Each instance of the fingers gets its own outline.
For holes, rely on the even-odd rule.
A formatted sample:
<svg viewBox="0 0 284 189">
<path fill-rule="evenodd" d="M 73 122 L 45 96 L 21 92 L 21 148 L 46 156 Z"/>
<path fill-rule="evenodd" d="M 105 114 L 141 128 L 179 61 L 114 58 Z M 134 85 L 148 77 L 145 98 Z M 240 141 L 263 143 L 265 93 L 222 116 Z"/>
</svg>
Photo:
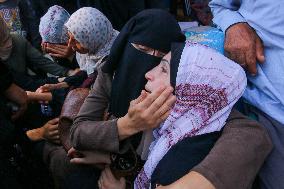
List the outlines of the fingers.
<svg viewBox="0 0 284 189">
<path fill-rule="evenodd" d="M 159 109 L 160 111 L 161 106 L 163 106 L 165 102 L 169 99 L 171 99 L 171 103 L 174 99 L 175 101 L 175 97 L 173 98 L 169 96 L 172 96 L 173 88 L 171 87 L 167 87 L 155 100 L 150 106 L 148 110 L 150 112 L 148 113 L 155 114 Z M 166 107 L 169 104 L 165 104 Z"/>
<path fill-rule="evenodd" d="M 234 53 L 229 53 L 229 58 L 237 63 L 241 66 L 245 68 L 247 64 L 246 59 L 246 57 L 244 53 L 242 52 L 236 52 Z"/>
<path fill-rule="evenodd" d="M 112 173 L 109 167 L 106 167 L 104 171 L 107 178 L 108 178 L 112 180 L 116 180 L 116 179 Z"/>
<path fill-rule="evenodd" d="M 171 112 L 171 110 L 168 110 L 167 112 L 160 117 L 158 119 L 159 124 L 160 123 L 166 120 L 170 114 Z M 158 124 L 157 126 L 159 126 Z"/>
<path fill-rule="evenodd" d="M 166 87 L 164 86 L 161 87 L 157 90 L 147 96 L 143 101 L 139 103 L 141 106 L 141 107 L 146 109 L 147 108 L 162 94 L 165 89 L 166 91 Z"/>
<path fill-rule="evenodd" d="M 256 75 L 257 71 L 256 64 L 256 58 L 255 49 L 251 49 L 250 51 L 246 52 L 246 64 L 248 72 L 253 75 Z"/>
<path fill-rule="evenodd" d="M 263 63 L 265 61 L 264 50 L 263 44 L 260 38 L 257 36 L 256 39 L 256 58 L 258 62 Z"/>
<path fill-rule="evenodd" d="M 140 95 L 137 99 L 133 100 L 130 102 L 130 106 L 132 106 L 141 102 L 147 97 L 148 93 L 144 90 L 142 90 Z"/>
<path fill-rule="evenodd" d="M 70 161 L 70 163 L 75 164 L 87 164 L 86 160 L 84 159 L 86 158 L 81 158 L 75 157 L 77 158 L 72 158 Z"/>
<path fill-rule="evenodd" d="M 76 151 L 72 146 L 72 148 L 68 150 L 67 155 L 69 157 L 73 156 L 71 155 Z"/>
<path fill-rule="evenodd" d="M 55 139 L 59 139 L 59 132 L 58 127 L 56 128 L 52 128 L 52 130 L 50 130 L 49 135 L 51 137 Z"/>
<path fill-rule="evenodd" d="M 56 89 L 56 86 L 58 85 L 54 84 L 46 84 L 40 87 L 40 89 L 44 92 L 48 92 L 54 89 Z"/>
<path fill-rule="evenodd" d="M 49 55 L 54 57 L 65 58 L 65 56 L 61 54 L 55 53 L 49 53 Z"/>
<path fill-rule="evenodd" d="M 162 116 L 167 112 L 171 110 L 176 100 L 176 97 L 173 95 L 171 95 L 166 101 L 154 114 L 155 118 L 156 116 L 157 118 Z"/>
<path fill-rule="evenodd" d="M 58 124 L 59 120 L 59 118 L 55 118 L 53 119 L 48 121 L 49 124 L 53 125 Z"/>
</svg>

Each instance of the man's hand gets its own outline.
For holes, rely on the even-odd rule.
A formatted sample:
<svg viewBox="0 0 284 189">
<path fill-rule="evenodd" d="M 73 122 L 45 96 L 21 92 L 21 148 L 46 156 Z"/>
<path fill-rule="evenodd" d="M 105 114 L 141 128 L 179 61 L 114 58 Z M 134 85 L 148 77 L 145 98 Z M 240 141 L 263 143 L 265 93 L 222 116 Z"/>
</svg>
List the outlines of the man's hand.
<svg viewBox="0 0 284 189">
<path fill-rule="evenodd" d="M 51 92 L 53 90 L 63 88 L 67 88 L 69 87 L 67 83 L 65 82 L 59 82 L 61 83 L 53 84 L 46 84 L 42 86 L 41 86 L 35 91 L 38 93 Z"/>
<path fill-rule="evenodd" d="M 28 98 L 27 93 L 21 88 L 14 84 L 12 84 L 4 93 L 7 98 L 18 105 L 19 107 L 18 111 L 13 114 L 12 116 L 12 120 L 16 120 L 17 119 L 22 115 L 23 115 L 27 108 Z"/>
<path fill-rule="evenodd" d="M 238 23 L 234 25 L 233 25 L 227 29 L 226 34 L 224 47 L 227 54 L 229 58 L 240 64 L 243 68 L 247 69 L 247 71 L 253 75 L 257 74 L 256 62 L 259 61 L 257 62 L 263 63 L 265 59 L 264 55 L 264 51 L 262 42 L 260 38 L 252 28 L 246 23 Z"/>
<path fill-rule="evenodd" d="M 52 99 L 52 94 L 49 92 L 45 92 L 39 93 L 41 92 L 36 92 L 26 91 L 28 96 L 28 100 L 29 102 L 38 101 L 39 103 L 43 103 L 48 104 L 50 100 L 51 101 Z"/>
<path fill-rule="evenodd" d="M 125 189 L 126 187 L 126 182 L 124 178 L 123 177 L 118 180 L 115 178 L 110 169 L 110 168 L 106 167 L 102 172 L 98 182 L 99 189 Z"/>
<path fill-rule="evenodd" d="M 59 118 L 54 118 L 56 119 L 53 119 L 49 121 L 43 126 L 41 127 L 42 131 L 42 138 L 48 141 L 58 144 L 60 144 L 59 136 L 59 132 L 58 127 Z"/>
<path fill-rule="evenodd" d="M 42 47 L 43 51 L 44 51 L 50 55 L 55 57 L 64 58 L 68 58 L 72 57 L 75 53 L 70 46 L 69 48 L 68 45 L 54 44 L 46 43 L 42 43 Z"/>
<path fill-rule="evenodd" d="M 144 91 L 142 91 L 141 95 L 135 100 L 131 101 L 129 109 L 127 114 L 123 117 L 118 119 L 117 126 L 118 124 L 118 129 L 120 140 L 121 140 L 141 131 L 155 128 L 170 115 L 171 109 L 175 102 L 176 98 L 172 93 L 174 88 L 170 87 L 161 87 L 157 90 L 150 94 Z"/>
<path fill-rule="evenodd" d="M 110 164 L 111 162 L 109 153 L 105 153 L 97 151 L 78 151 L 76 150 L 72 147 L 68 152 L 68 157 L 73 158 L 69 161 L 72 163 L 77 164 L 86 164 L 90 165 L 101 164 Z"/>
<path fill-rule="evenodd" d="M 33 129 L 26 132 L 26 133 L 28 137 L 31 141 L 39 141 L 44 139 L 51 142 L 58 144 L 60 144 L 58 126 L 59 118 L 56 118 L 49 121 L 43 126 L 39 128 Z"/>
</svg>

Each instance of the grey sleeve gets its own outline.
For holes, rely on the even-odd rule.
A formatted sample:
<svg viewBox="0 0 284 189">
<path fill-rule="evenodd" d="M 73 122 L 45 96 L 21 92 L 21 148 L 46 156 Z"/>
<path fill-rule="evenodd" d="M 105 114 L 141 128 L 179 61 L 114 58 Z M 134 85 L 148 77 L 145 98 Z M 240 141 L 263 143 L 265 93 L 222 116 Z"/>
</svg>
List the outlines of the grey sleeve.
<svg viewBox="0 0 284 189">
<path fill-rule="evenodd" d="M 74 147 L 79 150 L 100 150 L 117 153 L 119 150 L 119 141 L 117 125 L 117 119 L 107 121 L 103 121 L 103 117 L 106 110 L 108 106 L 110 93 L 111 83 L 111 78 L 106 74 L 100 71 L 99 72 L 93 88 L 83 104 L 76 118 L 75 119 L 71 129 L 71 140 Z"/>
</svg>

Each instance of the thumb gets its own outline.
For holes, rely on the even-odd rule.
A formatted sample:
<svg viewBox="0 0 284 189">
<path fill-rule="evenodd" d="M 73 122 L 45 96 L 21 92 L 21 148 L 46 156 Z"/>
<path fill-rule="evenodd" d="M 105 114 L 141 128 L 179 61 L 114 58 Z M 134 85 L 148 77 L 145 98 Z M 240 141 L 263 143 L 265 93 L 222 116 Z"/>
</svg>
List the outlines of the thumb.
<svg viewBox="0 0 284 189">
<path fill-rule="evenodd" d="M 257 58 L 258 62 L 263 63 L 265 61 L 264 50 L 263 44 L 260 38 L 258 36 L 256 39 L 256 60 Z"/>
<path fill-rule="evenodd" d="M 144 90 L 142 90 L 140 96 L 134 100 L 133 99 L 130 103 L 130 107 L 134 106 L 134 105 L 139 103 L 143 101 L 147 96 L 147 92 Z"/>
<path fill-rule="evenodd" d="M 86 164 L 85 158 L 74 158 L 70 160 L 70 163 L 75 164 Z"/>
<path fill-rule="evenodd" d="M 49 123 L 50 124 L 54 125 L 58 123 L 59 122 L 59 118 L 57 118 L 50 120 Z"/>
<path fill-rule="evenodd" d="M 137 104 L 143 101 L 147 96 L 147 92 L 144 90 L 142 90 L 140 96 L 135 100 Z"/>
</svg>

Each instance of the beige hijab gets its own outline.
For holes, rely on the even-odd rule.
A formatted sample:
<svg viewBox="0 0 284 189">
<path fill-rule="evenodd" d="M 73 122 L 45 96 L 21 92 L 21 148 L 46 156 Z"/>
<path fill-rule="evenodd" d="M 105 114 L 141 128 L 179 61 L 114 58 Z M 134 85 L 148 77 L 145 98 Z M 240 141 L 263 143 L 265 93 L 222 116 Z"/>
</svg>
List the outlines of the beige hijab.
<svg viewBox="0 0 284 189">
<path fill-rule="evenodd" d="M 9 33 L 9 31 L 6 25 L 6 24 L 1 16 L 0 17 L 0 56 L 1 60 L 5 60 L 4 61 L 8 59 L 11 53 L 12 49 L 12 39 Z"/>
</svg>

